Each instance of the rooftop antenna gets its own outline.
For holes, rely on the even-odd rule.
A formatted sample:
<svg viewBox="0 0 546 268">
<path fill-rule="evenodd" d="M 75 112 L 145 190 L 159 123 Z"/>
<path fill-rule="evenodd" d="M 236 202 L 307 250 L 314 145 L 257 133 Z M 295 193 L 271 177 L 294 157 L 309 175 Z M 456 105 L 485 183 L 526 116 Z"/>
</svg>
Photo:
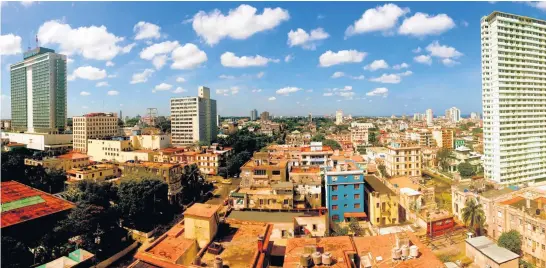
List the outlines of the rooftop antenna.
<svg viewBox="0 0 546 268">
<path fill-rule="evenodd" d="M 38 42 L 39 44 L 38 40 L 39 42 L 38 37 L 36 34 L 36 40 L 35 38 L 36 42 L 36 48 L 38 48 Z"/>
</svg>

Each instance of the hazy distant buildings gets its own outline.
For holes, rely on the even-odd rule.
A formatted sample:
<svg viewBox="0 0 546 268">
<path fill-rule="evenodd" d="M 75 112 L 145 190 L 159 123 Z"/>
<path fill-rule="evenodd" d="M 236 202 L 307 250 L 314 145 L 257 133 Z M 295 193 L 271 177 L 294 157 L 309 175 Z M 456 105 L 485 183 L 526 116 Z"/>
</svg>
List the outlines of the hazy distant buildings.
<svg viewBox="0 0 546 268">
<path fill-rule="evenodd" d="M 270 116 L 269 112 L 265 111 L 261 113 L 260 116 L 260 120 L 263 121 L 268 121 L 270 120 Z"/>
<path fill-rule="evenodd" d="M 206 87 L 200 87 L 199 92 L 197 97 L 191 97 L 171 98 L 171 123 L 172 145 L 185 145 L 200 141 L 207 143 L 214 141 L 217 135 L 217 109 L 216 100 L 210 99 L 210 89 Z"/>
<path fill-rule="evenodd" d="M 343 112 L 342 110 L 338 110 L 337 112 L 336 110 L 336 114 L 335 123 L 337 125 L 339 125 L 343 123 Z"/>
<path fill-rule="evenodd" d="M 428 126 L 432 126 L 433 124 L 433 113 L 432 109 L 427 109 L 425 115 L 426 113 L 426 121 Z"/>
<path fill-rule="evenodd" d="M 461 113 L 459 109 L 455 107 L 450 107 L 452 108 L 447 109 L 445 115 L 446 117 L 450 122 L 457 123 L 460 121 L 461 117 Z"/>
<path fill-rule="evenodd" d="M 470 115 L 470 119 L 477 120 L 481 119 L 480 118 L 480 115 L 478 113 L 474 112 L 473 111 Z"/>
<path fill-rule="evenodd" d="M 52 133 L 64 131 L 67 121 L 67 83 L 66 56 L 56 53 L 51 49 L 41 47 L 37 47 L 24 53 L 22 62 L 17 63 L 10 66 L 11 100 L 11 104 L 12 128 L 17 131 Z"/>
<path fill-rule="evenodd" d="M 484 173 L 486 178 L 505 184 L 516 184 L 529 181 L 534 182 L 546 181 L 546 123 L 546 79 L 546 63 L 545 59 L 546 47 L 542 44 L 546 43 L 546 21 L 527 17 L 498 12 L 494 12 L 481 19 L 482 82 L 484 149 Z"/>
<path fill-rule="evenodd" d="M 250 111 L 250 120 L 252 121 L 256 121 L 258 117 L 258 111 L 255 109 L 254 109 Z"/>
</svg>

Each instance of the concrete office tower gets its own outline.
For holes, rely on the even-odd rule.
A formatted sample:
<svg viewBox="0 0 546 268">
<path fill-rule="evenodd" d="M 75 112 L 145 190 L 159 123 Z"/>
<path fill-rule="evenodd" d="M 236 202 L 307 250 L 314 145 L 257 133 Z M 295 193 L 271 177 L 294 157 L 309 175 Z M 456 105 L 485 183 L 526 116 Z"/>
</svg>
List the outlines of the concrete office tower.
<svg viewBox="0 0 546 268">
<path fill-rule="evenodd" d="M 261 113 L 260 116 L 260 120 L 263 121 L 268 121 L 270 120 L 270 116 L 269 112 L 265 111 Z"/>
<path fill-rule="evenodd" d="M 432 109 L 427 109 L 425 115 L 426 113 L 426 121 L 428 126 L 433 126 L 433 113 Z"/>
<path fill-rule="evenodd" d="M 447 118 L 450 122 L 457 123 L 460 121 L 461 117 L 461 113 L 459 109 L 455 107 L 452 107 L 447 110 L 446 111 L 446 120 Z"/>
<path fill-rule="evenodd" d="M 66 128 L 67 118 L 67 91 L 66 56 L 56 53 L 51 49 L 41 47 L 37 47 L 24 53 L 22 62 L 17 63 L 10 66 L 11 84 L 11 102 L 12 124 L 13 129 L 17 131 L 21 131 L 45 133 L 57 133 L 62 131 Z"/>
<path fill-rule="evenodd" d="M 484 146 L 484 173 L 485 177 L 503 184 L 520 184 L 524 182 L 535 182 L 546 181 L 546 98 L 546 48 L 544 44 L 546 40 L 546 21 L 527 17 L 498 12 L 494 12 L 481 19 L 482 82 L 482 91 Z"/>
<path fill-rule="evenodd" d="M 254 110 L 251 110 L 250 115 L 250 120 L 252 121 L 256 121 L 258 118 L 258 111 L 256 109 L 252 109 Z"/>
<path fill-rule="evenodd" d="M 202 142 L 210 143 L 216 140 L 218 128 L 217 123 L 217 107 L 216 100 L 210 99 L 210 89 L 206 87 L 199 87 L 198 93 L 198 97 L 191 97 L 171 98 L 171 102 L 170 106 L 171 112 L 171 137 L 173 145 L 186 145 L 201 141 Z"/>
<path fill-rule="evenodd" d="M 119 132 L 118 125 L 118 116 L 114 113 L 91 113 L 81 116 L 77 116 L 73 117 L 73 149 L 86 154 L 88 147 L 88 139 L 100 139 L 114 136 L 118 136 Z"/>
<path fill-rule="evenodd" d="M 336 110 L 336 117 L 335 124 L 338 125 L 342 124 L 343 122 L 343 112 L 342 110 L 338 110 L 337 112 Z"/>
</svg>

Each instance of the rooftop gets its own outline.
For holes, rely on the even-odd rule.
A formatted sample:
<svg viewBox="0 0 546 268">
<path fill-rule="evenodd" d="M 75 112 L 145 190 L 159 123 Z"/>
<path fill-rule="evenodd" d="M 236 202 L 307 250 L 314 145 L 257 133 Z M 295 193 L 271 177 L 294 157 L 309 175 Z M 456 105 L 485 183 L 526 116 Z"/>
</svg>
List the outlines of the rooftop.
<svg viewBox="0 0 546 268">
<path fill-rule="evenodd" d="M 368 175 L 364 177 L 366 182 L 373 190 L 382 194 L 389 194 L 394 195 L 394 192 L 384 184 L 374 175 Z"/>
<path fill-rule="evenodd" d="M 352 266 L 352 262 L 347 254 L 350 253 L 356 253 L 356 249 L 353 247 L 353 243 L 350 237 L 346 236 L 342 236 L 338 237 L 310 238 L 296 238 L 288 239 L 284 259 L 283 268 L 300 268 L 300 257 L 305 251 L 305 246 L 316 246 L 318 251 L 322 253 L 327 252 L 331 254 L 332 264 L 330 267 L 339 268 L 347 268 Z"/>
<path fill-rule="evenodd" d="M 465 240 L 467 244 L 475 248 L 490 259 L 494 261 L 498 264 L 501 264 L 518 258 L 520 256 L 507 249 L 497 246 L 493 241 L 488 238 L 484 236 L 479 237 L 470 238 Z"/>
<path fill-rule="evenodd" d="M 143 161 L 138 161 L 140 162 L 129 163 L 131 162 L 120 163 L 120 166 L 134 166 L 138 167 L 157 168 L 171 168 L 176 167 L 181 165 L 177 164 L 171 163 L 151 162 Z"/>
<path fill-rule="evenodd" d="M 282 222 L 293 222 L 295 217 L 312 216 L 317 216 L 318 212 L 314 211 L 308 212 L 277 212 L 271 213 L 273 212 L 257 211 L 233 211 L 229 214 L 228 219 L 243 221 L 265 222 L 269 223 Z"/>
<path fill-rule="evenodd" d="M 218 205 L 212 205 L 199 203 L 195 203 L 184 212 L 184 217 L 190 216 L 199 217 L 210 218 L 219 210 L 220 206 Z"/>
<path fill-rule="evenodd" d="M 407 176 L 399 176 L 401 177 L 396 177 L 389 179 L 388 180 L 388 181 L 393 187 L 398 188 L 408 188 L 419 191 L 420 187 L 421 189 L 423 187 L 418 183 L 414 183 L 414 181 L 412 181 L 412 179 Z"/>
<path fill-rule="evenodd" d="M 320 167 L 316 166 L 302 167 L 297 166 L 299 167 L 294 166 L 290 171 L 290 173 L 320 173 Z"/>
<path fill-rule="evenodd" d="M 85 159 L 90 157 L 88 155 L 77 152 L 69 152 L 69 153 L 58 156 L 57 158 L 64 159 L 73 159 L 71 160 L 78 159 Z"/>
<path fill-rule="evenodd" d="M 45 216 L 67 210 L 76 206 L 73 203 L 15 181 L 1 182 L 1 217 L 0 228 L 6 227 Z"/>
<path fill-rule="evenodd" d="M 333 153 L 333 149 L 329 146 L 323 145 L 319 146 L 317 146 L 314 148 L 321 147 L 322 147 L 322 150 L 312 150 L 312 148 L 310 148 L 314 146 L 312 146 L 300 147 L 301 152 L 329 152 Z"/>
<path fill-rule="evenodd" d="M 75 168 L 72 169 L 66 172 L 69 173 L 73 174 L 76 173 L 89 173 L 98 171 L 102 170 L 113 169 L 116 167 L 112 164 L 99 164 L 95 165 L 92 165 L 83 167 Z"/>
</svg>

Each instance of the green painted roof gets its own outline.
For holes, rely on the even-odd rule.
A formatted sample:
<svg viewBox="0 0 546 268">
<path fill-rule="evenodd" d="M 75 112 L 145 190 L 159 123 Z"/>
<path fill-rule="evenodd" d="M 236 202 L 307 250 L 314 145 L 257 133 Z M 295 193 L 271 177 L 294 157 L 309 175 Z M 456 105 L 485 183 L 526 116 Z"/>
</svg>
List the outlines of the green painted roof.
<svg viewBox="0 0 546 268">
<path fill-rule="evenodd" d="M 42 197 L 38 196 L 33 196 L 25 198 L 24 198 L 14 201 L 1 204 L 1 212 L 4 212 L 24 207 L 41 203 L 45 202 L 45 201 Z"/>
</svg>

